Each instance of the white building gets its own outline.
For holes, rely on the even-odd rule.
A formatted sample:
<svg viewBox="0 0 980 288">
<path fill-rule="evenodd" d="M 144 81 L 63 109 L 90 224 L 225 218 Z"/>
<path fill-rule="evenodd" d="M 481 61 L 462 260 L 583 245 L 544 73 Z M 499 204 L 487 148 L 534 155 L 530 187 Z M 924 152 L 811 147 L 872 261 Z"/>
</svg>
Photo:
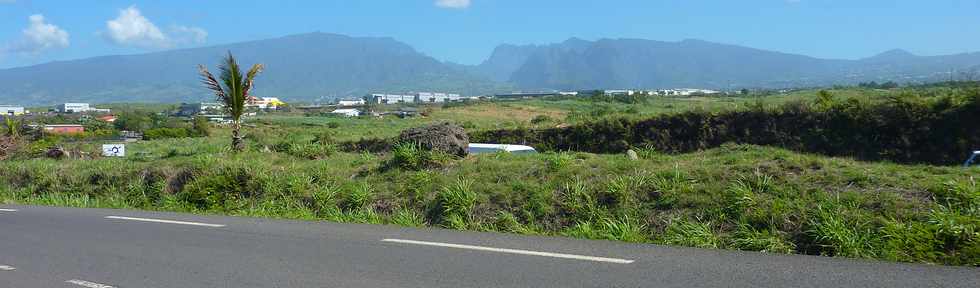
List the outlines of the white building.
<svg viewBox="0 0 980 288">
<path fill-rule="evenodd" d="M 378 104 L 387 104 L 410 103 L 415 103 L 415 95 L 386 94 L 371 94 L 373 101 Z"/>
<path fill-rule="evenodd" d="M 355 109 L 337 109 L 329 113 L 342 115 L 346 117 L 356 117 L 360 116 L 361 112 L 359 110 Z"/>
<path fill-rule="evenodd" d="M 416 102 L 423 103 L 438 103 L 447 102 L 460 101 L 462 97 L 459 94 L 447 93 L 425 92 L 417 93 Z"/>
<path fill-rule="evenodd" d="M 462 100 L 466 99 L 459 94 L 451 93 L 427 92 L 418 92 L 420 93 L 408 94 L 371 94 L 372 101 L 379 104 L 415 103 L 436 103 L 462 101 Z"/>
<path fill-rule="evenodd" d="M 248 100 L 247 106 L 254 107 L 260 109 L 268 109 L 275 110 L 282 106 L 286 104 L 286 103 L 275 97 L 250 97 Z"/>
<path fill-rule="evenodd" d="M 59 112 L 64 113 L 76 113 L 85 112 L 90 109 L 90 105 L 87 103 L 65 103 L 60 105 L 55 109 Z"/>
<path fill-rule="evenodd" d="M 57 106 L 56 110 L 61 113 L 79 113 L 88 112 L 105 113 L 109 113 L 111 109 L 100 109 L 91 107 L 89 103 L 65 103 Z"/>
<path fill-rule="evenodd" d="M 357 106 L 361 106 L 366 105 L 366 101 L 363 99 L 358 99 L 354 100 L 339 100 L 337 103 L 338 106 L 347 107 Z"/>
<path fill-rule="evenodd" d="M 603 91 L 605 95 L 632 95 L 636 92 L 633 90 L 605 90 Z"/>
<path fill-rule="evenodd" d="M 678 89 L 674 89 L 660 90 L 655 93 L 660 95 L 673 96 L 682 96 L 701 95 L 714 94 L 721 93 L 718 91 L 705 89 L 683 88 Z"/>
<path fill-rule="evenodd" d="M 224 105 L 220 103 L 213 103 L 202 102 L 198 103 L 182 103 L 179 109 L 178 114 L 184 116 L 190 116 L 206 114 L 222 114 L 224 110 Z"/>
<path fill-rule="evenodd" d="M 24 109 L 26 108 L 20 106 L 0 105 L 0 114 L 5 115 L 10 115 L 15 116 L 22 115 L 28 113 L 28 111 Z"/>
</svg>

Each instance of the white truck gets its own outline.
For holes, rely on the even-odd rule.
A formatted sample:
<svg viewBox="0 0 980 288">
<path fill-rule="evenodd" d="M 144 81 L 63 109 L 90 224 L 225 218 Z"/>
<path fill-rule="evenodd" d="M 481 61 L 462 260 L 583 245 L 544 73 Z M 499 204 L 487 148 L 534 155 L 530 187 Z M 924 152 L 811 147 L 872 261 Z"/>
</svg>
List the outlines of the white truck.
<svg viewBox="0 0 980 288">
<path fill-rule="evenodd" d="M 494 153 L 498 152 L 519 153 L 536 153 L 536 150 L 532 147 L 523 145 L 501 144 L 472 143 L 471 143 L 469 143 L 468 148 L 468 153 L 473 154 Z"/>
</svg>

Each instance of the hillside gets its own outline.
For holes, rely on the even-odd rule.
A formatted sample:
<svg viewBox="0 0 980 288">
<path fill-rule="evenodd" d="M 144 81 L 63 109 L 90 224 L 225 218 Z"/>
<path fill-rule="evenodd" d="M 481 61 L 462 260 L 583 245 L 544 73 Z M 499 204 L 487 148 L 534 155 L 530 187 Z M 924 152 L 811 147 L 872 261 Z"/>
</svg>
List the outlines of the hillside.
<svg viewBox="0 0 980 288">
<path fill-rule="evenodd" d="M 367 38 L 319 33 L 312 33 L 272 39 L 201 48 L 177 50 L 137 55 L 109 56 L 70 61 L 56 62 L 34 66 L 0 70 L 0 102 L 10 102 L 23 105 L 52 104 L 65 101 L 106 102 L 161 102 L 198 101 L 211 98 L 198 84 L 196 65 L 205 63 L 213 68 L 219 58 L 228 51 L 232 51 L 245 64 L 261 62 L 268 68 L 257 83 L 257 94 L 282 97 L 294 101 L 313 101 L 336 97 L 357 96 L 374 91 L 430 90 L 469 93 L 483 93 L 494 89 L 495 82 L 459 73 L 455 69 L 416 51 L 412 47 L 389 38 Z"/>
<path fill-rule="evenodd" d="M 744 87 L 761 87 L 770 88 L 850 84 L 867 81 L 926 82 L 949 79 L 951 71 L 980 71 L 980 53 L 968 53 L 944 56 L 917 56 L 901 50 L 892 50 L 873 57 L 857 60 L 824 59 L 697 40 L 670 42 L 635 39 L 603 39 L 596 41 L 586 41 L 574 38 L 562 43 L 540 46 L 520 46 L 504 45 L 495 50 L 489 59 L 480 65 L 482 74 L 497 79 L 506 79 L 524 89 L 557 89 L 566 90 L 608 88 L 656 88 L 699 87 L 721 89 Z M 520 59 L 524 59 L 523 64 L 513 64 Z"/>
<path fill-rule="evenodd" d="M 543 45 L 501 45 L 480 65 L 464 65 L 441 61 L 420 53 L 410 46 L 390 38 L 353 37 L 322 33 L 310 33 L 272 39 L 135 55 L 107 56 L 0 70 L 0 103 L 27 105 L 47 105 L 70 101 L 103 103 L 124 102 L 166 102 L 199 101 L 212 98 L 199 85 L 195 70 L 198 63 L 212 66 L 228 51 L 232 51 L 245 65 L 262 61 L 268 68 L 257 83 L 257 95 L 282 97 L 293 102 L 325 101 L 342 97 L 358 97 L 371 92 L 445 91 L 472 95 L 519 90 L 565 90 L 633 88 L 673 88 L 690 87 L 720 89 L 801 87 L 837 85 L 871 81 L 920 82 L 946 81 L 953 77 L 980 77 L 980 52 L 941 56 L 918 56 L 902 50 L 888 51 L 875 56 L 856 60 L 824 59 L 697 40 L 670 42 L 635 39 L 605 39 L 590 41 L 574 38 L 558 43 Z"/>
<path fill-rule="evenodd" d="M 45 136 L 12 140 L 0 169 L 0 203 L 158 210 L 213 214 L 398 225 L 611 240 L 640 243 L 858 258 L 949 265 L 980 266 L 980 186 L 975 179 L 980 169 L 959 166 L 971 143 L 980 143 L 979 130 L 961 123 L 978 123 L 980 98 L 976 82 L 896 90 L 852 88 L 827 90 L 834 97 L 820 97 L 815 89 L 776 96 L 740 95 L 721 97 L 656 97 L 645 103 L 602 102 L 584 97 L 511 101 L 476 101 L 464 104 L 429 107 L 428 117 L 336 117 L 305 111 L 275 111 L 248 118 L 244 131 L 248 148 L 239 154 L 228 149 L 232 128 L 226 125 L 196 127 L 183 121 L 148 121 L 145 131 L 203 131 L 126 143 L 127 157 L 99 157 L 102 144 L 123 127 L 94 128 L 77 136 Z M 458 158 L 405 145 L 387 152 L 353 148 L 346 143 L 395 138 L 404 130 L 449 120 L 464 126 L 471 142 L 531 144 L 539 153 L 486 153 Z M 73 152 L 61 159 L 48 159 L 45 151 L 54 144 Z M 940 160 L 942 165 L 904 164 L 915 158 Z M 150 113 L 130 110 L 124 117 Z"/>
</svg>

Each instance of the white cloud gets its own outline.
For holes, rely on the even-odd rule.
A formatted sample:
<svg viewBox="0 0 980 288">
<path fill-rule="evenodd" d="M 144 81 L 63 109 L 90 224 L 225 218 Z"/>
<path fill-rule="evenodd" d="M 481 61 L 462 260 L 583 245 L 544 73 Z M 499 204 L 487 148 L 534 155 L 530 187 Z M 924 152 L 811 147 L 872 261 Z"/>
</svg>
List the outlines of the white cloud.
<svg viewBox="0 0 980 288">
<path fill-rule="evenodd" d="M 103 33 L 107 40 L 119 45 L 142 47 L 143 48 L 170 48 L 181 45 L 193 44 L 197 44 L 205 42 L 208 34 L 205 30 L 197 27 L 180 26 L 174 25 L 169 29 L 169 33 L 165 33 L 147 18 L 133 5 L 127 8 L 120 10 L 118 17 L 106 22 L 107 31 Z"/>
<path fill-rule="evenodd" d="M 164 47 L 169 46 L 169 42 L 167 38 L 158 27 L 141 14 L 141 12 L 134 6 L 119 11 L 119 16 L 115 19 L 106 22 L 106 26 L 108 30 L 105 35 L 107 39 L 117 44 L 124 45 L 131 45 L 143 47 Z"/>
<path fill-rule="evenodd" d="M 179 26 L 174 26 L 170 29 L 172 37 L 172 41 L 177 45 L 198 44 L 205 43 L 208 36 L 208 32 L 202 28 L 196 27 L 181 26 L 177 25 Z"/>
<path fill-rule="evenodd" d="M 468 8 L 471 4 L 471 0 L 436 0 L 435 5 L 439 7 L 446 8 L 461 9 Z"/>
<path fill-rule="evenodd" d="M 40 14 L 29 15 L 29 26 L 22 31 L 22 38 L 8 45 L 2 50 L 10 52 L 38 54 L 46 50 L 58 48 L 67 48 L 70 44 L 69 37 L 69 33 L 57 26 L 46 22 L 44 16 Z"/>
</svg>

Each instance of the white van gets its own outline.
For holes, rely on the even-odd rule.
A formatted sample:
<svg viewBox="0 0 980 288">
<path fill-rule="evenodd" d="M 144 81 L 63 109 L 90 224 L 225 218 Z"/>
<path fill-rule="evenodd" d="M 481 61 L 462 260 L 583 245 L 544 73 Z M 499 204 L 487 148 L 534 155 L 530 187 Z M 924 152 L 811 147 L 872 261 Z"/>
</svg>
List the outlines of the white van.
<svg viewBox="0 0 980 288">
<path fill-rule="evenodd" d="M 502 152 L 517 153 L 536 153 L 536 150 L 532 147 L 523 145 L 501 144 L 470 143 L 468 146 L 468 153 L 473 154 L 494 153 L 504 151 Z"/>
</svg>

